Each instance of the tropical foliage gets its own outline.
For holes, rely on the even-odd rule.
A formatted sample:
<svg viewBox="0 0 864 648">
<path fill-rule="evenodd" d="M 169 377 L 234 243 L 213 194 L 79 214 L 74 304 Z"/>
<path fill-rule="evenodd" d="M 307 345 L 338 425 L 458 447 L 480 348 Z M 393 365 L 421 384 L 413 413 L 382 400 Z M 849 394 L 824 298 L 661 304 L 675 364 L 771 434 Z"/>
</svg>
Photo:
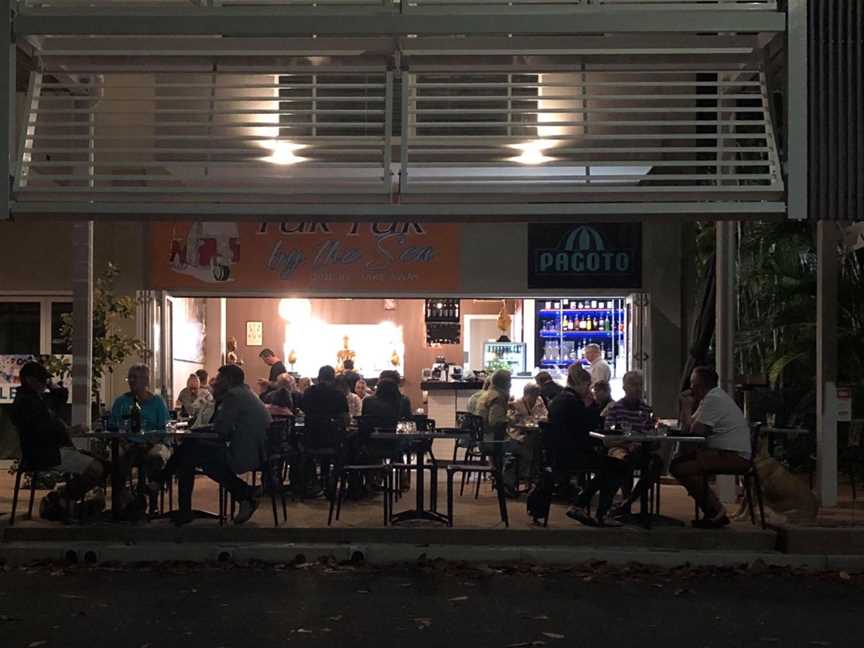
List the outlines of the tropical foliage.
<svg viewBox="0 0 864 648">
<path fill-rule="evenodd" d="M 133 355 L 145 357 L 145 345 L 143 341 L 122 331 L 121 324 L 134 318 L 136 310 L 136 300 L 132 296 L 116 296 L 114 282 L 119 273 L 118 268 L 110 262 L 106 269 L 95 281 L 93 299 L 93 345 L 92 392 L 94 400 L 98 402 L 103 379 L 106 373 L 112 373 L 114 368 Z M 62 377 L 69 374 L 71 368 L 68 360 L 53 356 L 49 368 L 53 373 Z M 61 331 L 67 349 L 71 351 L 71 342 L 74 331 L 72 315 L 64 315 Z"/>
</svg>

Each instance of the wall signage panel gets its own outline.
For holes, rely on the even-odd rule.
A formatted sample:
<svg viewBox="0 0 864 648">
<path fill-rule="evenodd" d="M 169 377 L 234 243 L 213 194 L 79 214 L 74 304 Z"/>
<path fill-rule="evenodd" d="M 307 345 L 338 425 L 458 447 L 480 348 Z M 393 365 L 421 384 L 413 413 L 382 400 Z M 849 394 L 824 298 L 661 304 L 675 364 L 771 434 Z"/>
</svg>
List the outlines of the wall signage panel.
<svg viewBox="0 0 864 648">
<path fill-rule="evenodd" d="M 458 224 L 386 223 L 265 223 L 177 222 L 151 224 L 151 287 L 161 289 L 204 289 L 218 287 L 228 290 L 272 290 L 368 292 L 391 291 L 395 294 L 422 291 L 446 291 L 459 289 L 461 228 Z"/>
<path fill-rule="evenodd" d="M 605 223 L 600 224 L 530 224 L 528 234 L 528 288 L 535 289 L 641 289 L 641 223 Z"/>
</svg>

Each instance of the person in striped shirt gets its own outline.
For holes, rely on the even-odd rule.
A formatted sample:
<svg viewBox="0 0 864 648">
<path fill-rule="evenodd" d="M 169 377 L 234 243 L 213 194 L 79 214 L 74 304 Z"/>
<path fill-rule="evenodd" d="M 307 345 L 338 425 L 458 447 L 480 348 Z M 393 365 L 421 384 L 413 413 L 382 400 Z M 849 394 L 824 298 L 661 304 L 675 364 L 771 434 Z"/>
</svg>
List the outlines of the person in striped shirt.
<svg viewBox="0 0 864 648">
<path fill-rule="evenodd" d="M 628 371 L 622 379 L 625 397 L 610 404 L 605 411 L 605 429 L 623 432 L 641 433 L 654 428 L 656 424 L 656 418 L 650 405 L 643 400 L 643 377 L 640 371 Z M 646 462 L 645 455 L 639 452 L 639 444 L 625 442 L 608 449 L 608 456 L 626 465 L 628 477 L 632 480 L 633 469 L 639 469 L 641 476 L 639 483 L 626 495 L 624 502 L 609 513 L 611 518 L 629 515 L 632 504 L 640 498 L 643 492 L 658 477 L 662 464 L 661 458 L 655 453 L 649 454 Z M 623 483 L 628 483 L 626 477 Z"/>
</svg>

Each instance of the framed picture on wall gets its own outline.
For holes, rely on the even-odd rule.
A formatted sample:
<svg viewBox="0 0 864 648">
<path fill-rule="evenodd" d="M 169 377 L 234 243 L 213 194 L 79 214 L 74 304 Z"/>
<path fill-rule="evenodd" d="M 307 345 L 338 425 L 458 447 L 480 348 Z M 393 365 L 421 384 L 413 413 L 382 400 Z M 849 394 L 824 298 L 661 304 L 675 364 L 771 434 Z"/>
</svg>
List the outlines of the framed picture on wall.
<svg viewBox="0 0 864 648">
<path fill-rule="evenodd" d="M 246 346 L 263 346 L 263 323 L 260 321 L 247 321 L 246 326 Z"/>
</svg>

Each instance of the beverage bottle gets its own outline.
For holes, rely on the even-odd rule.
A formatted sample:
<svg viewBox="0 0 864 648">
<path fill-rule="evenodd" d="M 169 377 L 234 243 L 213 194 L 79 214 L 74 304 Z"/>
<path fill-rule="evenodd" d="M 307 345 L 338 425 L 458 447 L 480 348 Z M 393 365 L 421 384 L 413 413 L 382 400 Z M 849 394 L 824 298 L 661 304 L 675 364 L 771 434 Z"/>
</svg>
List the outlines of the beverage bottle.
<svg viewBox="0 0 864 648">
<path fill-rule="evenodd" d="M 564 331 L 568 330 L 568 318 L 566 314 L 562 316 L 562 328 L 561 326 L 562 331 Z"/>
<path fill-rule="evenodd" d="M 582 331 L 586 330 L 586 323 L 585 319 L 580 318 L 579 323 L 579 330 L 583 330 Z"/>
<path fill-rule="evenodd" d="M 604 322 L 604 330 L 611 331 L 611 322 L 608 316 L 607 316 Z"/>
<path fill-rule="evenodd" d="M 142 410 L 141 405 L 136 396 L 130 409 L 130 432 L 133 434 L 140 434 L 142 430 Z"/>
</svg>

